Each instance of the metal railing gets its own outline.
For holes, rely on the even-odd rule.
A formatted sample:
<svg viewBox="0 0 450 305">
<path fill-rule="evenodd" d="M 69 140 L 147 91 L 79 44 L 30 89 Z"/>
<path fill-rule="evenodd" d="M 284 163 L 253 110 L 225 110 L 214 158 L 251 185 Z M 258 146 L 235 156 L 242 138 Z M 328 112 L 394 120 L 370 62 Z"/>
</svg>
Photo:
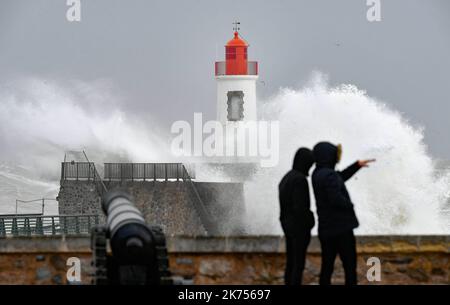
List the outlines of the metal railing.
<svg viewBox="0 0 450 305">
<path fill-rule="evenodd" d="M 209 212 L 199 194 L 188 172 L 183 165 L 183 180 L 188 192 L 188 196 L 197 212 L 208 234 L 213 234 L 213 235 L 217 233 L 217 229 L 216 225 L 218 222 L 213 215 Z"/>
<path fill-rule="evenodd" d="M 45 202 L 48 201 L 58 201 L 54 198 L 41 198 L 37 199 L 29 200 L 24 200 L 16 199 L 15 212 L 16 215 L 20 214 L 18 212 L 19 203 L 20 204 L 30 204 L 39 203 L 40 205 L 41 210 L 40 215 L 42 215 L 44 214 L 45 206 Z"/>
<path fill-rule="evenodd" d="M 0 216 L 0 237 L 4 237 L 11 236 L 15 237 L 20 236 L 33 236 L 56 235 L 71 235 L 90 234 L 91 228 L 99 224 L 99 216 L 94 214 L 79 214 L 77 215 L 53 215 L 47 216 L 37 215 L 15 216 Z"/>
<path fill-rule="evenodd" d="M 215 62 L 215 74 L 216 76 L 227 75 L 226 66 L 226 61 L 218 61 L 220 62 Z M 244 75 L 258 75 L 258 62 L 254 61 L 248 61 L 247 64 L 247 73 Z"/>
<path fill-rule="evenodd" d="M 61 167 L 61 180 L 94 180 L 95 176 L 95 167 L 94 163 L 90 162 L 76 162 L 73 161 L 69 162 L 62 162 Z"/>
<path fill-rule="evenodd" d="M 94 182 L 98 193 L 100 196 L 101 198 L 107 191 L 107 189 L 101 177 L 95 167 L 94 165 L 93 170 L 94 175 L 93 180 Z M 87 162 L 92 164 L 94 163 L 90 162 L 84 150 L 83 149 L 83 154 Z"/>
<path fill-rule="evenodd" d="M 163 180 L 168 181 L 169 179 L 184 180 L 186 174 L 188 176 L 188 171 L 182 163 L 104 163 L 104 179 L 109 181 L 114 180 L 155 180 Z"/>
<path fill-rule="evenodd" d="M 92 181 L 95 185 L 98 193 L 101 196 L 108 191 L 100 176 L 93 162 L 90 162 L 85 152 L 83 150 L 82 152 L 87 162 L 74 162 L 76 161 L 67 162 L 64 160 L 61 165 L 61 181 L 70 180 L 77 180 Z"/>
</svg>

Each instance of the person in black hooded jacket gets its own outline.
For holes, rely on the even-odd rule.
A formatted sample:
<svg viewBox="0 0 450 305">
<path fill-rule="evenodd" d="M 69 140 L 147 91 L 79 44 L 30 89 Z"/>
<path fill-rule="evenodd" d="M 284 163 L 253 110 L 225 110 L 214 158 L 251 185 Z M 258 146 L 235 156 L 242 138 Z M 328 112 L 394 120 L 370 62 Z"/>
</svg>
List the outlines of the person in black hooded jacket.
<svg viewBox="0 0 450 305">
<path fill-rule="evenodd" d="M 306 250 L 310 241 L 311 235 L 311 230 L 314 225 L 314 216 L 310 209 L 310 200 L 308 183 L 307 178 L 309 171 L 314 162 L 312 151 L 306 148 L 300 148 L 296 153 L 293 164 L 293 168 L 284 176 L 279 184 L 280 218 L 282 228 L 284 232 L 286 240 L 286 256 L 285 283 L 288 285 L 300 285 L 302 281 L 302 277 L 306 256 Z"/>
<path fill-rule="evenodd" d="M 342 150 L 340 145 L 336 146 L 327 142 L 321 142 L 316 145 L 313 150 L 316 163 L 316 167 L 312 176 L 312 181 L 316 202 L 319 224 L 318 232 L 322 251 L 322 263 L 320 277 L 320 285 L 331 285 L 331 277 L 333 272 L 335 259 L 338 253 L 342 262 L 345 273 L 345 281 L 346 285 L 355 285 L 357 282 L 356 267 L 356 243 L 353 231 L 359 224 L 348 192 L 345 185 L 345 181 L 349 179 L 362 167 L 367 167 L 369 163 L 375 161 L 374 159 L 364 160 L 357 161 L 341 172 L 335 170 L 335 166 L 340 160 Z"/>
</svg>

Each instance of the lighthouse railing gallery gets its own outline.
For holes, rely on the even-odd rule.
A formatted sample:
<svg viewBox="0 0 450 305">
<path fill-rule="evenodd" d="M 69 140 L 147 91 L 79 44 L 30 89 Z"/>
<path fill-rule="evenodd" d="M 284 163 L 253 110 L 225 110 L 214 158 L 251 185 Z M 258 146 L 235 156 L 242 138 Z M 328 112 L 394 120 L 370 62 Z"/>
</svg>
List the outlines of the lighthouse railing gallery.
<svg viewBox="0 0 450 305">
<path fill-rule="evenodd" d="M 217 61 L 219 62 L 215 62 L 215 74 L 216 76 L 220 76 L 227 75 L 226 70 L 226 61 Z M 247 64 L 247 74 L 245 75 L 258 75 L 258 62 L 256 61 L 248 61 Z"/>
</svg>

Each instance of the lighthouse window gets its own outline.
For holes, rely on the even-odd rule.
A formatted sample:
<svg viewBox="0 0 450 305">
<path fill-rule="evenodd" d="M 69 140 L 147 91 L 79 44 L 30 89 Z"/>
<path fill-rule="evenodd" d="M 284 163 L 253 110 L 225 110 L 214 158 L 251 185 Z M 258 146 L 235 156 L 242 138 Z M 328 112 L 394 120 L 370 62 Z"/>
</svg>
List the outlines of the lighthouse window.
<svg viewBox="0 0 450 305">
<path fill-rule="evenodd" d="M 228 47 L 226 50 L 226 58 L 227 60 L 231 59 L 235 59 L 236 57 L 236 48 L 234 47 Z"/>
<path fill-rule="evenodd" d="M 227 104 L 227 119 L 230 121 L 239 121 L 243 120 L 244 116 L 244 106 L 243 108 L 244 101 L 243 99 L 244 95 L 243 91 L 229 91 L 227 94 L 228 99 Z"/>
</svg>

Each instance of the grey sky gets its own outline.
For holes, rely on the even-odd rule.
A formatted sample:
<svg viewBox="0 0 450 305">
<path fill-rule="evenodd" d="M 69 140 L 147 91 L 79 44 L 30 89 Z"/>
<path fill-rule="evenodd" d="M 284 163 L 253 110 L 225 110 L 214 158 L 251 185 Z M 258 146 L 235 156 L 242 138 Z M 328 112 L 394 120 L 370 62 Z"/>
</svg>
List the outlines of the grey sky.
<svg viewBox="0 0 450 305">
<path fill-rule="evenodd" d="M 232 21 L 241 21 L 241 33 L 251 45 L 249 57 L 260 62 L 260 78 L 267 85 L 258 87 L 258 94 L 263 97 L 276 93 L 279 87 L 302 85 L 314 69 L 329 74 L 331 84 L 351 83 L 367 91 L 369 95 L 381 99 L 404 114 L 415 126 L 425 126 L 425 139 L 435 157 L 446 158 L 450 155 L 450 141 L 448 141 L 450 105 L 450 0 L 419 0 L 382 0 L 382 22 L 369 23 L 366 19 L 366 0 L 330 1 L 210 1 L 144 1 L 82 0 L 82 22 L 69 24 L 65 17 L 67 8 L 65 0 L 0 0 L 0 82 L 30 76 L 67 81 L 75 79 L 88 82 L 100 79 L 110 80 L 118 96 L 126 102 L 128 111 L 138 114 L 149 113 L 168 128 L 174 120 L 192 119 L 193 112 L 203 112 L 209 118 L 215 117 L 215 103 L 214 60 L 223 58 L 223 46 L 232 36 Z"/>
</svg>

